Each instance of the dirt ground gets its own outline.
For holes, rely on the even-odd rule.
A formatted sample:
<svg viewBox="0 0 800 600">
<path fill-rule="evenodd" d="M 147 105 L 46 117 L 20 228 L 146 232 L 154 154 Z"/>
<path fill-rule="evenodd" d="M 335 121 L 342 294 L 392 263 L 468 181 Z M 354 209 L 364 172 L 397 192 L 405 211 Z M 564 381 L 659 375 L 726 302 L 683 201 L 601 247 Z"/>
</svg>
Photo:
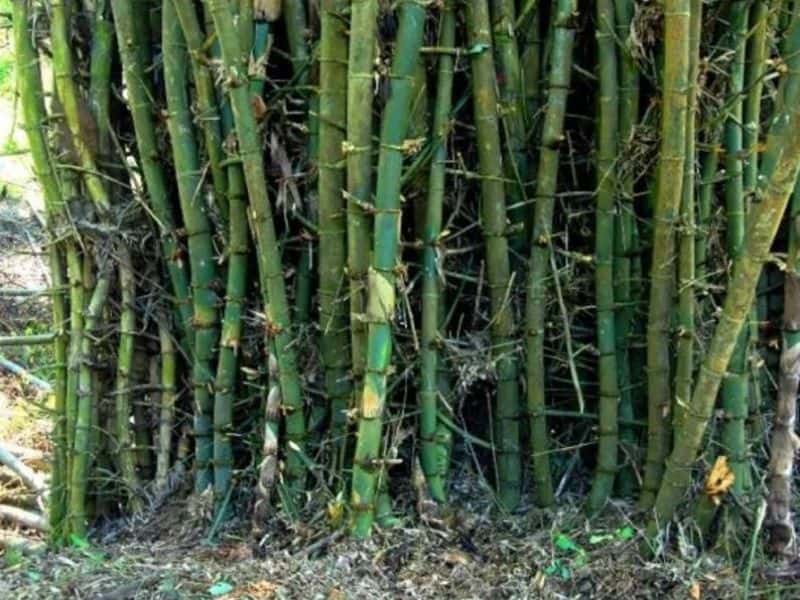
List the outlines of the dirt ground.
<svg viewBox="0 0 800 600">
<path fill-rule="evenodd" d="M 720 558 L 672 555 L 660 562 L 644 562 L 638 551 L 638 534 L 621 515 L 627 507 L 615 506 L 606 518 L 589 526 L 576 506 L 553 513 L 530 512 L 523 517 L 458 519 L 440 526 L 415 525 L 378 533 L 369 543 L 354 542 L 324 527 L 277 528 L 261 547 L 230 531 L 213 544 L 207 543 L 198 525 L 186 521 L 187 508 L 178 502 L 143 522 L 115 526 L 101 534 L 98 545 L 35 557 L 17 557 L 17 562 L 0 571 L 0 598 L 58 598 L 226 598 L 307 598 L 311 599 L 378 598 L 737 598 L 743 594 L 737 573 Z M 750 597 L 800 597 L 800 584 L 785 578 L 779 585 L 765 583 L 764 572 L 755 571 Z"/>
</svg>

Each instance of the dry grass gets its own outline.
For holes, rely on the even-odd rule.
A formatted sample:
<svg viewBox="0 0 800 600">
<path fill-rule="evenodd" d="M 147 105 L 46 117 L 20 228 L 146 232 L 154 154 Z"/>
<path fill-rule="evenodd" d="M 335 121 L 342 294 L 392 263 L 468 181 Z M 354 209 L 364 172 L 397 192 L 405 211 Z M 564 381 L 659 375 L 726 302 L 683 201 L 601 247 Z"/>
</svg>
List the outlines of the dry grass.
<svg viewBox="0 0 800 600">
<path fill-rule="evenodd" d="M 590 523 L 577 505 L 568 503 L 556 512 L 528 510 L 524 516 L 504 517 L 495 515 L 476 487 L 464 480 L 460 483 L 453 503 L 460 509 L 443 515 L 436 525 L 412 523 L 390 531 L 379 531 L 370 542 L 360 543 L 330 529 L 321 518 L 316 527 L 290 525 L 276 518 L 262 546 L 237 533 L 237 524 L 247 523 L 247 518 L 236 519 L 213 545 L 205 539 L 206 524 L 188 519 L 186 502 L 176 501 L 136 523 L 112 522 L 97 531 L 98 544 L 89 548 L 72 548 L 38 557 L 16 557 L 0 576 L 0 597 L 25 599 L 56 598 L 212 598 L 353 598 L 631 598 L 733 598 L 741 596 L 740 575 L 727 560 L 709 553 L 697 556 L 680 544 L 683 554 L 671 554 L 656 562 L 643 560 L 638 550 L 639 533 L 626 516 L 634 511 L 629 504 L 613 504 L 603 517 Z M 763 597 L 767 591 L 766 570 L 756 568 L 752 597 Z M 800 585 L 784 580 L 779 587 L 785 598 L 798 597 Z"/>
</svg>

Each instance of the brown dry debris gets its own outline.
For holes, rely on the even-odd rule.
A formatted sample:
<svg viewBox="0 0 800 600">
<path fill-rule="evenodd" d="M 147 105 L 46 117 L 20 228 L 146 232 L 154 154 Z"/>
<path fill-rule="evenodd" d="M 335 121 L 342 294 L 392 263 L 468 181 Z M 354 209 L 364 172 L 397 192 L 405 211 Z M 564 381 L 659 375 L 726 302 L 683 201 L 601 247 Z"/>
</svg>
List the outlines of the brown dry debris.
<svg viewBox="0 0 800 600">
<path fill-rule="evenodd" d="M 371 541 L 361 543 L 323 528 L 302 533 L 303 543 L 288 543 L 287 524 L 277 525 L 260 548 L 229 529 L 215 545 L 206 543 L 204 529 L 181 520 L 186 504 L 177 502 L 159 511 L 145 523 L 109 526 L 113 534 L 98 532 L 98 539 L 119 539 L 84 549 L 70 549 L 37 557 L 16 557 L 0 573 L 0 598 L 30 599 L 65 598 L 146 599 L 211 598 L 238 599 L 295 598 L 331 600 L 358 598 L 545 598 L 562 599 L 627 598 L 734 598 L 740 591 L 735 571 L 723 567 L 727 561 L 709 555 L 699 560 L 686 560 L 674 555 L 660 562 L 644 562 L 638 551 L 639 537 L 622 515 L 631 507 L 615 506 L 605 518 L 588 523 L 577 505 L 552 513 L 530 510 L 527 515 L 511 517 L 454 516 L 446 527 L 409 526 L 378 532 Z"/>
</svg>

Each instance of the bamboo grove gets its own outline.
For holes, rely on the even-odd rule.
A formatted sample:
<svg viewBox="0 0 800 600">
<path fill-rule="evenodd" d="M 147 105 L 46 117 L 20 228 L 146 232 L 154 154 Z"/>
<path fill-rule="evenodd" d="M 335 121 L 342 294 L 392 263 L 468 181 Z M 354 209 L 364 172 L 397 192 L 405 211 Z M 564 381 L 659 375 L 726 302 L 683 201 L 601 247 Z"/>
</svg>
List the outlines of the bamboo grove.
<svg viewBox="0 0 800 600">
<path fill-rule="evenodd" d="M 13 0 L 18 105 L 46 208 L 52 307 L 54 457 L 50 482 L 49 529 L 54 542 L 85 537 L 102 520 L 145 512 L 180 493 L 210 503 L 213 526 L 235 521 L 260 534 L 277 518 L 301 521 L 325 508 L 332 524 L 362 538 L 415 515 L 402 498 L 417 480 L 431 501 L 446 507 L 454 479 L 477 475 L 501 512 L 546 509 L 580 499 L 591 518 L 622 498 L 642 525 L 646 552 L 664 549 L 674 519 L 691 523 L 700 543 L 712 544 L 715 533 L 738 532 L 764 498 L 769 547 L 780 556 L 796 551 L 791 509 L 795 411 L 800 365 L 800 185 L 800 2 L 790 0 L 658 1 L 372 0 Z"/>
</svg>

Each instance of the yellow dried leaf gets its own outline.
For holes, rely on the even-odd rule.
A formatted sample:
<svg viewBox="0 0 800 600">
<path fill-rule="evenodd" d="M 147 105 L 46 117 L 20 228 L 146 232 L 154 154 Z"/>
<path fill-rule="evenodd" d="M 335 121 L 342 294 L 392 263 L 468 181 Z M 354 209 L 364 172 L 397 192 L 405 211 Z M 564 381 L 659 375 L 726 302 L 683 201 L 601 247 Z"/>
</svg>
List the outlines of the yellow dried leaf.
<svg viewBox="0 0 800 600">
<path fill-rule="evenodd" d="M 338 497 L 327 504 L 326 513 L 328 523 L 332 528 L 337 528 L 342 524 L 344 516 L 344 511 L 345 507 L 342 499 Z"/>
<path fill-rule="evenodd" d="M 260 580 L 247 583 L 230 593 L 224 596 L 219 600 L 237 600 L 242 598 L 246 598 L 254 600 L 269 600 L 274 598 L 279 588 L 278 585 L 267 580 Z"/>
<path fill-rule="evenodd" d="M 717 505 L 721 502 L 722 498 L 728 491 L 734 482 L 735 476 L 728 464 L 728 460 L 726 456 L 719 456 L 716 460 L 712 468 L 707 477 L 705 484 L 705 494 Z"/>
<path fill-rule="evenodd" d="M 699 582 L 693 582 L 689 589 L 689 597 L 693 600 L 700 600 L 701 596 L 701 591 Z"/>
<path fill-rule="evenodd" d="M 453 565 L 466 565 L 471 562 L 469 556 L 463 552 L 456 550 L 451 551 L 443 553 L 443 559 L 446 564 Z"/>
</svg>

